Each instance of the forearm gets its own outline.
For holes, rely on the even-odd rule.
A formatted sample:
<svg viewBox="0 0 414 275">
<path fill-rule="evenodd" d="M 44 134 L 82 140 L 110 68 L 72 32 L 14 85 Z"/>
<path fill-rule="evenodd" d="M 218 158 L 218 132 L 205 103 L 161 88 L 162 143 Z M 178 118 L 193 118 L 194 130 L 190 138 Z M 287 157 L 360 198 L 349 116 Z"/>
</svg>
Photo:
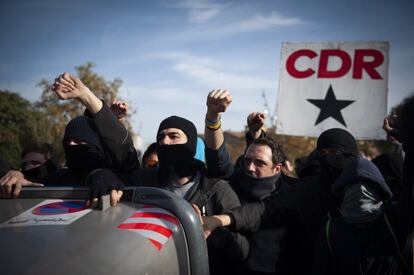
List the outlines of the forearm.
<svg viewBox="0 0 414 275">
<path fill-rule="evenodd" d="M 218 150 L 213 150 L 207 147 L 205 149 L 205 154 L 206 162 L 208 169 L 208 174 L 210 177 L 230 179 L 234 172 L 234 167 L 231 162 L 231 158 L 226 148 L 225 142 L 223 143 Z"/>
<path fill-rule="evenodd" d="M 214 130 L 210 129 L 209 128 L 206 123 L 204 132 L 205 134 L 205 144 L 207 148 L 214 150 L 218 150 L 220 147 L 224 142 L 224 136 L 221 127 L 221 125 L 218 129 Z M 220 121 L 220 115 L 209 111 L 207 111 L 206 118 L 207 120 L 212 121 Z"/>
<path fill-rule="evenodd" d="M 103 102 L 94 94 L 88 89 L 88 90 L 83 93 L 78 99 L 89 111 L 92 115 L 96 115 L 102 108 L 103 106 Z"/>
<path fill-rule="evenodd" d="M 222 214 L 218 215 L 215 215 L 211 216 L 211 217 L 214 222 L 216 228 L 219 227 L 224 227 L 232 225 L 232 220 L 230 215 L 228 214 Z"/>
</svg>

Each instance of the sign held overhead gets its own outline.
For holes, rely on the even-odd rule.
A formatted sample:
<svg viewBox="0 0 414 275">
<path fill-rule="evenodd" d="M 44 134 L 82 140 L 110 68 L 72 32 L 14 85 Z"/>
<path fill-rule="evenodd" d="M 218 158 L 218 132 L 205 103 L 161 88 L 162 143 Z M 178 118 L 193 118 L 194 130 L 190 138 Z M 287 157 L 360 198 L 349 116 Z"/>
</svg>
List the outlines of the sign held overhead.
<svg viewBox="0 0 414 275">
<path fill-rule="evenodd" d="M 382 120 L 386 116 L 388 72 L 388 60 L 389 42 L 333 42 L 311 43 L 292 43 L 286 42 L 282 44 L 281 68 L 277 109 L 277 132 L 281 134 L 318 137 L 324 130 L 331 128 L 342 128 L 347 130 L 359 139 L 383 139 Z"/>
</svg>

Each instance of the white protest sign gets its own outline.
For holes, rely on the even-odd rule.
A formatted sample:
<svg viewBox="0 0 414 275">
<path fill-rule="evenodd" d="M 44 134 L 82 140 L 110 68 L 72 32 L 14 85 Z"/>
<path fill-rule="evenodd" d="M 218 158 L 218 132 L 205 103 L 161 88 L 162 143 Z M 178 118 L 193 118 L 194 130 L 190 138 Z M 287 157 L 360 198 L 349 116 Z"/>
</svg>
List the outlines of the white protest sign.
<svg viewBox="0 0 414 275">
<path fill-rule="evenodd" d="M 277 133 L 289 135 L 318 137 L 324 130 L 332 128 L 343 128 L 350 132 L 358 139 L 383 139 L 385 134 L 382 128 L 382 122 L 386 114 L 387 106 L 388 60 L 389 42 L 333 42 L 311 43 L 292 43 L 286 42 L 282 44 L 281 67 L 277 108 Z"/>
</svg>

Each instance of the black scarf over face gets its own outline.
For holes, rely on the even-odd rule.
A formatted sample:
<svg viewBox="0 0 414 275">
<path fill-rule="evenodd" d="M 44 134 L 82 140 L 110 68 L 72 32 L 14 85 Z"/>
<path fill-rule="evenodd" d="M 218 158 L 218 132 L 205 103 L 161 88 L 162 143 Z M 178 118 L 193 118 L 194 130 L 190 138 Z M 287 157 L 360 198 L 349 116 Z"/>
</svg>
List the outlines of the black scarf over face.
<svg viewBox="0 0 414 275">
<path fill-rule="evenodd" d="M 108 164 L 107 160 L 105 156 L 96 146 L 88 144 L 80 144 L 78 145 L 68 145 L 64 147 L 66 159 L 66 163 L 69 168 L 75 172 L 80 173 L 84 173 L 86 174 L 98 168 L 107 168 Z"/>
<path fill-rule="evenodd" d="M 244 171 L 240 171 L 240 175 L 237 179 L 235 183 L 236 187 L 235 187 L 238 191 L 237 193 L 241 200 L 245 202 L 257 202 L 269 196 L 273 192 L 277 189 L 277 183 L 279 176 L 280 178 L 280 173 L 274 176 L 258 178 L 253 176 L 249 174 Z"/>
<path fill-rule="evenodd" d="M 318 159 L 320 163 L 321 167 L 321 173 L 322 177 L 326 180 L 328 184 L 332 184 L 340 175 L 343 169 L 348 163 L 356 158 L 358 154 L 357 144 L 354 138 L 350 133 L 345 130 L 338 128 L 334 128 L 325 131 L 320 135 L 317 141 Z M 332 149 L 337 150 L 341 152 L 341 154 L 322 154 L 319 152 L 323 149 Z"/>
<path fill-rule="evenodd" d="M 22 169 L 22 172 L 26 179 L 35 182 L 40 179 L 42 179 L 53 173 L 57 171 L 57 166 L 53 160 L 49 158 L 46 162 L 39 166 L 31 169 L 27 170 Z"/>
<path fill-rule="evenodd" d="M 198 165 L 194 157 L 196 152 L 197 136 L 197 132 L 196 128 L 192 122 L 186 119 L 176 116 L 172 116 L 163 120 L 160 124 L 157 134 L 164 129 L 175 128 L 182 130 L 185 134 L 187 138 L 187 142 L 183 144 L 163 145 L 159 145 L 157 150 L 159 162 L 159 178 L 161 184 L 166 184 L 171 181 L 179 179 L 184 177 L 193 176 Z"/>
<path fill-rule="evenodd" d="M 355 156 L 351 155 L 339 154 L 341 155 L 327 155 L 319 156 L 319 160 L 321 167 L 321 172 L 325 179 L 326 179 L 333 182 L 334 181 L 340 176 L 342 172 L 344 167 L 351 161 L 356 158 Z"/>
<path fill-rule="evenodd" d="M 193 152 L 189 150 L 186 144 L 177 144 L 173 145 L 162 145 L 158 147 L 159 171 L 160 181 L 163 185 L 171 181 L 179 179 L 184 177 L 191 176 L 195 173 L 196 165 L 196 161 Z"/>
</svg>

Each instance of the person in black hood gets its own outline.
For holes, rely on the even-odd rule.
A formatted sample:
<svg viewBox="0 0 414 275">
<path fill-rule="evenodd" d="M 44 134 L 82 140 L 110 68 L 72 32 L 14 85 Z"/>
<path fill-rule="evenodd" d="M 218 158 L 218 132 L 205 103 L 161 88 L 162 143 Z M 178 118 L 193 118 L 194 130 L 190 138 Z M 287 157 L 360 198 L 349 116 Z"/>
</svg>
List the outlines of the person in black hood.
<svg viewBox="0 0 414 275">
<path fill-rule="evenodd" d="M 50 144 L 46 143 L 33 143 L 23 149 L 21 156 L 22 156 L 21 167 L 21 171 L 25 177 L 27 179 L 34 182 L 38 182 L 40 180 L 57 171 L 58 168 L 53 156 L 53 148 Z"/>
<path fill-rule="evenodd" d="M 171 116 L 161 122 L 156 136 L 159 167 L 148 169 L 139 169 L 139 161 L 127 130 L 118 122 L 113 114 L 108 114 L 109 108 L 100 100 L 77 78 L 66 73 L 57 78 L 52 88 L 61 99 L 77 99 L 83 103 L 89 113 L 88 117 L 92 118 L 111 169 L 97 169 L 88 174 L 86 181 L 91 191 L 91 198 L 95 199 L 102 195 L 110 193 L 115 206 L 123 192 L 118 192 L 122 187 L 119 183 L 136 186 L 147 186 L 164 188 L 170 191 L 203 209 L 206 214 L 210 215 L 222 213 L 240 205 L 238 198 L 226 181 L 207 177 L 205 164 L 195 159 L 197 140 L 197 129 L 191 121 L 177 116 Z M 89 141 L 88 145 L 95 145 L 87 148 L 88 152 L 93 152 L 95 157 L 99 147 L 97 143 Z M 234 248 L 233 258 L 244 252 L 239 250 L 243 244 Z M 218 244 L 223 245 L 226 240 L 218 236 Z M 237 234 L 236 239 L 238 237 L 242 243 L 246 241 Z M 218 253 L 213 253 L 210 258 L 217 257 Z M 209 249 L 213 247 L 209 245 Z"/>
<path fill-rule="evenodd" d="M 286 226 L 299 228 L 303 231 L 296 241 L 296 256 L 288 261 L 293 264 L 289 266 L 289 274 L 310 274 L 312 267 L 312 258 L 314 243 L 321 227 L 326 222 L 328 214 L 334 215 L 336 211 L 335 198 L 332 194 L 331 187 L 340 174 L 343 168 L 357 156 L 357 145 L 353 136 L 348 132 L 342 129 L 328 129 L 318 137 L 317 147 L 318 159 L 321 164 L 321 173 L 313 177 L 307 177 L 273 195 L 255 203 L 250 203 L 234 209 L 227 214 L 210 217 L 202 217 L 204 224 L 204 232 L 207 237 L 216 227 L 227 226 L 236 231 L 256 231 L 262 228 L 278 228 Z"/>
<path fill-rule="evenodd" d="M 387 274 L 411 274 L 406 263 L 402 258 L 399 249 L 394 222 L 396 218 L 390 210 L 387 203 L 393 195 L 377 167 L 371 162 L 362 158 L 357 158 L 347 165 L 340 176 L 331 187 L 332 192 L 336 199 L 339 214 L 331 216 L 326 225 L 322 228 L 315 246 L 313 274 L 320 275 L 340 274 L 347 275 L 370 274 L 374 275 Z"/>
<path fill-rule="evenodd" d="M 86 174 L 98 168 L 108 168 L 110 165 L 105 153 L 97 130 L 91 119 L 85 116 L 80 116 L 71 120 L 66 126 L 63 140 L 63 144 L 66 160 L 66 164 L 69 169 L 80 174 Z"/>
<path fill-rule="evenodd" d="M 317 147 L 318 159 L 321 166 L 321 173 L 324 179 L 325 180 L 331 182 L 335 181 L 338 178 L 346 164 L 358 156 L 358 151 L 356 142 L 353 136 L 348 132 L 342 129 L 338 128 L 334 128 L 325 131 L 320 135 L 317 141 Z"/>
<path fill-rule="evenodd" d="M 74 118 L 67 125 L 63 139 L 63 144 L 67 161 L 67 168 L 62 169 L 40 181 L 45 185 L 67 185 L 71 186 L 88 185 L 90 189 L 91 200 L 105 194 L 111 193 L 111 205 L 116 205 L 122 195 L 123 183 L 116 175 L 131 172 L 139 168 L 139 161 L 129 132 L 118 120 L 107 105 L 93 94 L 79 79 L 65 72 L 55 79 L 52 89 L 61 99 L 76 99 L 86 107 L 85 115 Z M 21 172 L 11 180 L 0 183 L 8 196 L 14 191 L 13 195 L 17 196 L 23 186 L 34 185 L 35 183 L 25 180 Z"/>
</svg>

